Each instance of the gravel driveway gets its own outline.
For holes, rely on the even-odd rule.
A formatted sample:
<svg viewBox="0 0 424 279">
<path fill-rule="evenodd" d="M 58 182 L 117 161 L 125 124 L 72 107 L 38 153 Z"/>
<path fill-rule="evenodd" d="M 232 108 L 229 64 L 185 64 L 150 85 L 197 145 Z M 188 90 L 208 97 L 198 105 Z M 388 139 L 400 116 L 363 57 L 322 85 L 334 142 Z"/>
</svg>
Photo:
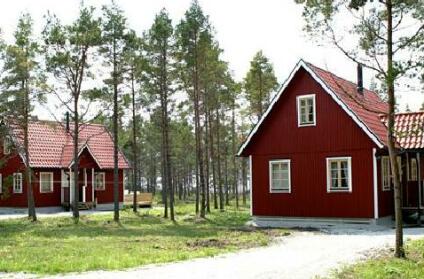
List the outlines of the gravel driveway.
<svg viewBox="0 0 424 279">
<path fill-rule="evenodd" d="M 223 278 L 241 278 L 246 279 L 253 278 L 257 279 L 272 278 L 313 278 L 318 275 L 325 276 L 330 271 L 346 264 L 350 264 L 371 255 L 378 249 L 391 247 L 394 242 L 394 231 L 385 228 L 365 229 L 338 225 L 337 228 L 327 228 L 321 232 L 303 231 L 295 232 L 290 236 L 277 240 L 272 246 L 251 249 L 239 252 L 211 258 L 206 258 L 162 265 L 154 265 L 122 271 L 99 271 L 76 274 L 63 275 L 51 278 L 100 278 L 104 279 L 147 278 L 157 279 L 166 278 L 202 279 Z M 405 230 L 405 239 L 414 239 L 424 237 L 424 228 L 411 228 Z"/>
</svg>

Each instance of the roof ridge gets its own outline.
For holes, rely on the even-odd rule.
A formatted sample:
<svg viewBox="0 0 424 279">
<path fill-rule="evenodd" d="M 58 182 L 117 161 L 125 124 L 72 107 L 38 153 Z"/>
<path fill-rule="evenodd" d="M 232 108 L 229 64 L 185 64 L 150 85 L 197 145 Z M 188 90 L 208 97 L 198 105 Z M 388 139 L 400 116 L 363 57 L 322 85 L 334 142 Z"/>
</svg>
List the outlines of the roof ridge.
<svg viewBox="0 0 424 279">
<path fill-rule="evenodd" d="M 424 114 L 424 111 L 417 111 L 413 112 L 401 112 L 395 113 L 395 116 L 400 115 L 416 114 Z"/>
<path fill-rule="evenodd" d="M 305 61 L 301 59 L 303 61 L 308 65 L 314 67 L 318 69 L 334 76 L 351 84 L 352 85 L 356 86 L 358 85 L 354 82 L 350 80 L 340 76 L 336 74 L 329 70 L 324 69 L 321 67 L 315 65 L 315 64 Z M 363 89 L 372 93 L 377 94 L 375 95 L 380 96 L 375 91 L 368 88 L 364 86 Z"/>
</svg>

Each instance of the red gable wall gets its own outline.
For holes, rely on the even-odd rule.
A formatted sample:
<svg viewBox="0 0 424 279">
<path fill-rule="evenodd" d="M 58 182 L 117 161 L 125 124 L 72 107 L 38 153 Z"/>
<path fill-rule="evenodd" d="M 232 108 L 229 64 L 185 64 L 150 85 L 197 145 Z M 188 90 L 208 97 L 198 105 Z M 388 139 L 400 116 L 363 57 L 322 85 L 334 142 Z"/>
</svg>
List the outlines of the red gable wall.
<svg viewBox="0 0 424 279">
<path fill-rule="evenodd" d="M 373 218 L 373 172 L 372 149 L 375 145 L 370 139 L 330 96 L 313 79 L 305 70 L 301 69 L 294 77 L 292 81 L 261 126 L 244 153 L 252 155 L 253 209 L 253 215 L 272 216 L 320 217 Z M 326 168 L 326 157 L 352 156 L 352 193 L 327 193 Z M 272 159 L 291 159 L 291 193 L 269 193 L 269 175 L 268 162 Z M 316 117 L 317 125 L 310 127 L 297 127 L 296 95 L 316 94 Z"/>
</svg>

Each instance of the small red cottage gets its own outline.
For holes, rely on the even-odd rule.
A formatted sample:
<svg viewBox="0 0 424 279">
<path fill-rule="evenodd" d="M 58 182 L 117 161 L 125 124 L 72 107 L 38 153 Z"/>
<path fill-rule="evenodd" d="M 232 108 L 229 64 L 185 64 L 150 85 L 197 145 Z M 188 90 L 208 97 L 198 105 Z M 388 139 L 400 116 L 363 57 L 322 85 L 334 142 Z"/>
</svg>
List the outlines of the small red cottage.
<svg viewBox="0 0 424 279">
<path fill-rule="evenodd" d="M 269 107 L 239 150 L 238 156 L 249 157 L 251 172 L 251 212 L 258 225 L 276 225 L 282 222 L 303 220 L 314 221 L 340 221 L 374 223 L 390 220 L 394 210 L 391 175 L 387 147 L 387 130 L 383 113 L 387 111 L 387 105 L 375 92 L 362 88 L 362 68 L 358 66 L 358 83 L 353 83 L 301 60 L 292 72 L 280 91 L 272 101 Z M 398 143 L 398 159 L 403 191 L 403 209 L 420 213 L 423 206 L 424 140 L 424 112 L 399 114 L 395 117 Z"/>
<path fill-rule="evenodd" d="M 37 208 L 48 207 L 57 207 L 72 204 L 74 197 L 73 177 L 71 168 L 73 164 L 73 140 L 67 128 L 60 123 L 49 121 L 32 121 L 29 126 L 29 144 L 30 162 L 33 172 L 32 182 L 35 202 Z M 80 171 L 77 187 L 79 187 L 79 201 L 83 204 L 94 204 L 100 209 L 113 207 L 113 143 L 111 135 L 103 125 L 91 124 L 85 124 L 80 127 L 80 145 L 79 149 Z M 0 207 L 27 208 L 27 186 L 23 178 L 24 168 L 23 154 L 18 150 L 22 143 L 22 130 L 12 128 L 10 135 L 4 138 L 0 156 L 3 162 L 0 167 Z M 119 156 L 119 183 L 120 191 L 119 201 L 123 203 L 123 188 L 124 170 L 130 167 L 124 155 L 120 151 Z"/>
</svg>

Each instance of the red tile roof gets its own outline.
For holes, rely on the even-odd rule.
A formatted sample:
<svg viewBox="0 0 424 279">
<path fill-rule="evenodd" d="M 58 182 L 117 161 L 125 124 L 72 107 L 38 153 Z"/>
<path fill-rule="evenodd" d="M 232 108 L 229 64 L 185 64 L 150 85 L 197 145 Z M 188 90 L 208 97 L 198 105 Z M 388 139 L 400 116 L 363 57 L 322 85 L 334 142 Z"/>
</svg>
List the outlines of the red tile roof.
<svg viewBox="0 0 424 279">
<path fill-rule="evenodd" d="M 388 110 L 388 105 L 374 92 L 364 88 L 363 93 L 364 94 L 358 93 L 357 84 L 339 77 L 332 73 L 317 67 L 311 64 L 307 63 L 308 65 L 316 74 L 337 96 L 359 119 L 383 144 L 387 144 L 387 130 L 385 126 L 381 121 L 381 114 L 386 114 Z"/>
<path fill-rule="evenodd" d="M 31 167 L 54 168 L 67 168 L 71 165 L 73 158 L 73 140 L 71 135 L 61 123 L 50 121 L 31 121 L 29 127 L 29 143 L 30 163 Z M 98 164 L 100 169 L 111 169 L 114 167 L 113 156 L 113 142 L 112 137 L 104 125 L 94 124 L 85 124 L 80 126 L 79 143 L 79 149 L 81 153 L 83 148 L 88 148 L 90 152 Z M 129 165 L 123 153 L 119 151 L 118 156 L 118 165 L 120 169 L 129 168 Z M 15 139 L 18 143 L 22 143 L 22 130 L 15 128 L 13 132 Z"/>
<path fill-rule="evenodd" d="M 240 148 L 237 154 L 240 156 L 247 155 L 243 153 L 264 120 L 273 108 L 274 104 L 278 101 L 293 77 L 300 68 L 304 69 L 312 75 L 315 80 L 319 83 L 368 135 L 379 147 L 387 146 L 387 129 L 384 123 L 384 115 L 386 115 L 388 110 L 388 104 L 383 100 L 374 92 L 364 88 L 363 93 L 359 93 L 357 89 L 357 84 L 341 78 L 334 74 L 304 61 L 300 60 L 279 92 L 274 98 L 262 117 L 249 134 L 247 138 Z M 396 131 L 398 131 L 398 143 L 401 148 L 424 148 L 423 127 L 424 117 L 424 113 L 420 112 L 419 113 L 403 114 L 396 115 Z M 421 131 L 416 130 L 416 126 L 422 126 Z"/>
<path fill-rule="evenodd" d="M 395 131 L 397 140 L 400 147 L 406 149 L 424 149 L 424 112 L 412 112 L 410 113 L 400 113 L 395 115 Z M 387 117 L 382 117 L 382 121 L 387 124 Z"/>
</svg>

